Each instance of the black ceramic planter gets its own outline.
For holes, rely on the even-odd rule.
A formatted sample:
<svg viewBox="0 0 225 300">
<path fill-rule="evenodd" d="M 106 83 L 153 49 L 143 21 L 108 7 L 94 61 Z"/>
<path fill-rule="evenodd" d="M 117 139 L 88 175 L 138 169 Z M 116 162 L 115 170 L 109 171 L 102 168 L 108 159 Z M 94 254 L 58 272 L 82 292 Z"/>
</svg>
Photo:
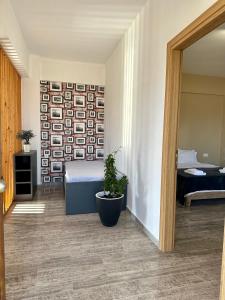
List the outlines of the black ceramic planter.
<svg viewBox="0 0 225 300">
<path fill-rule="evenodd" d="M 105 198 L 103 197 L 104 193 L 100 192 L 96 194 L 96 200 L 97 208 L 100 218 L 101 222 L 104 226 L 111 227 L 116 225 L 120 216 L 121 211 L 124 198 L 124 195 L 118 198 L 108 199 L 110 198 Z"/>
</svg>

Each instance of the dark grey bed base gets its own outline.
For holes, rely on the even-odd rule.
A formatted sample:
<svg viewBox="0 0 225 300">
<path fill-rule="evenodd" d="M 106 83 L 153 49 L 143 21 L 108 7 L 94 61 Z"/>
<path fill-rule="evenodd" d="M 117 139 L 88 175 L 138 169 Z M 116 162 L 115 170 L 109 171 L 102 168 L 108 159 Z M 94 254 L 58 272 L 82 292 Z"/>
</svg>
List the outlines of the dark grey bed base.
<svg viewBox="0 0 225 300">
<path fill-rule="evenodd" d="M 65 194 L 66 214 L 69 215 L 80 214 L 93 213 L 97 212 L 96 205 L 95 194 L 98 192 L 103 190 L 103 181 L 88 182 L 84 182 L 66 183 L 66 180 L 65 182 Z M 125 195 L 123 206 L 123 210 L 127 209 L 126 208 L 127 200 L 127 190 L 126 188 Z"/>
</svg>

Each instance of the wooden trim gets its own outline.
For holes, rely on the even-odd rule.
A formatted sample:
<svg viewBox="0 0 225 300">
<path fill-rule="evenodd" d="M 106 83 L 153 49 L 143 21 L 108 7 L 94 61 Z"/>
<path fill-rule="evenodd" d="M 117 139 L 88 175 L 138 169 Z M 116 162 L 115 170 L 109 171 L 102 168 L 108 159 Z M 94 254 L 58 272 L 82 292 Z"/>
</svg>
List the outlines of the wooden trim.
<svg viewBox="0 0 225 300">
<path fill-rule="evenodd" d="M 183 50 L 225 22 L 225 0 L 219 0 L 174 38 L 168 43 L 167 56 L 166 92 L 165 97 L 164 122 L 163 148 L 162 159 L 162 170 L 161 193 L 160 222 L 160 250 L 166 252 L 174 249 L 175 242 L 175 224 L 176 202 L 176 159 L 177 137 L 177 133 L 179 113 L 180 79 L 182 68 L 181 62 Z"/>
<path fill-rule="evenodd" d="M 202 14 L 183 30 L 168 43 L 168 48 L 183 50 L 187 48 L 206 35 L 212 31 L 216 28 L 224 23 L 225 17 L 225 0 L 219 0 Z"/>
<path fill-rule="evenodd" d="M 166 90 L 168 91 L 166 95 L 165 103 L 164 130 L 163 148 L 164 154 L 162 158 L 162 182 L 161 197 L 160 220 L 160 249 L 163 251 L 168 251 L 174 248 L 176 204 L 176 156 L 177 134 L 179 105 L 179 101 L 181 77 L 181 70 L 182 52 L 177 50 L 171 51 L 168 47 L 167 58 L 167 75 Z M 167 194 L 169 189 L 171 193 Z"/>
</svg>

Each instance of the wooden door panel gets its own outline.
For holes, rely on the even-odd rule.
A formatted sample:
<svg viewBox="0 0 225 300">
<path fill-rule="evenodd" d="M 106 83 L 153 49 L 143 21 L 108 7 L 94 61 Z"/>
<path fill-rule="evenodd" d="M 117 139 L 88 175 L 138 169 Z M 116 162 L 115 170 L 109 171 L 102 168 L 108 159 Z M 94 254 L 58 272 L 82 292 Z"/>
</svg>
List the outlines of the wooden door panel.
<svg viewBox="0 0 225 300">
<path fill-rule="evenodd" d="M 13 157 L 14 153 L 21 150 L 21 142 L 16 138 L 16 134 L 21 128 L 21 80 L 20 76 L 3 50 L 0 47 L 0 179 L 2 175 L 6 182 L 6 191 L 2 194 L 0 194 L 0 300 L 5 300 L 5 274 L 4 251 L 4 235 L 3 216 L 8 210 L 12 203 L 14 195 L 14 185 L 13 162 Z"/>
<path fill-rule="evenodd" d="M 6 181 L 7 189 L 3 196 L 4 214 L 9 209 L 12 203 L 14 194 L 14 186 L 13 163 L 13 154 L 21 150 L 21 143 L 16 137 L 17 132 L 21 129 L 21 79 L 19 75 L 9 59 L 2 49 L 0 47 L 0 110 L 2 118 L 0 120 L 0 144 L 2 147 L 1 151 L 2 167 L 2 175 Z"/>
<path fill-rule="evenodd" d="M 3 198 L 1 193 L 0 196 L 0 300 L 5 300 L 5 265 L 4 248 L 4 237 L 3 212 Z"/>
</svg>

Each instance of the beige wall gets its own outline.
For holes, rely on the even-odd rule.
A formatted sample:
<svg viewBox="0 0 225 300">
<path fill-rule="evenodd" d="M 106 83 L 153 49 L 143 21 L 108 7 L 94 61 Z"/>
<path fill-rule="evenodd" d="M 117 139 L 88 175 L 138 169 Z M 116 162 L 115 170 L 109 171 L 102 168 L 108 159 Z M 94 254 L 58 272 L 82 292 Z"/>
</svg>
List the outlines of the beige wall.
<svg viewBox="0 0 225 300">
<path fill-rule="evenodd" d="M 184 74 L 182 82 L 182 91 L 180 109 L 180 122 L 178 138 L 178 144 L 179 148 L 194 149 L 198 152 L 198 160 L 202 162 L 206 162 L 223 165 L 225 161 L 225 140 L 224 136 L 225 132 L 225 78 Z M 208 157 L 204 157 L 204 153 L 208 153 Z"/>
</svg>

